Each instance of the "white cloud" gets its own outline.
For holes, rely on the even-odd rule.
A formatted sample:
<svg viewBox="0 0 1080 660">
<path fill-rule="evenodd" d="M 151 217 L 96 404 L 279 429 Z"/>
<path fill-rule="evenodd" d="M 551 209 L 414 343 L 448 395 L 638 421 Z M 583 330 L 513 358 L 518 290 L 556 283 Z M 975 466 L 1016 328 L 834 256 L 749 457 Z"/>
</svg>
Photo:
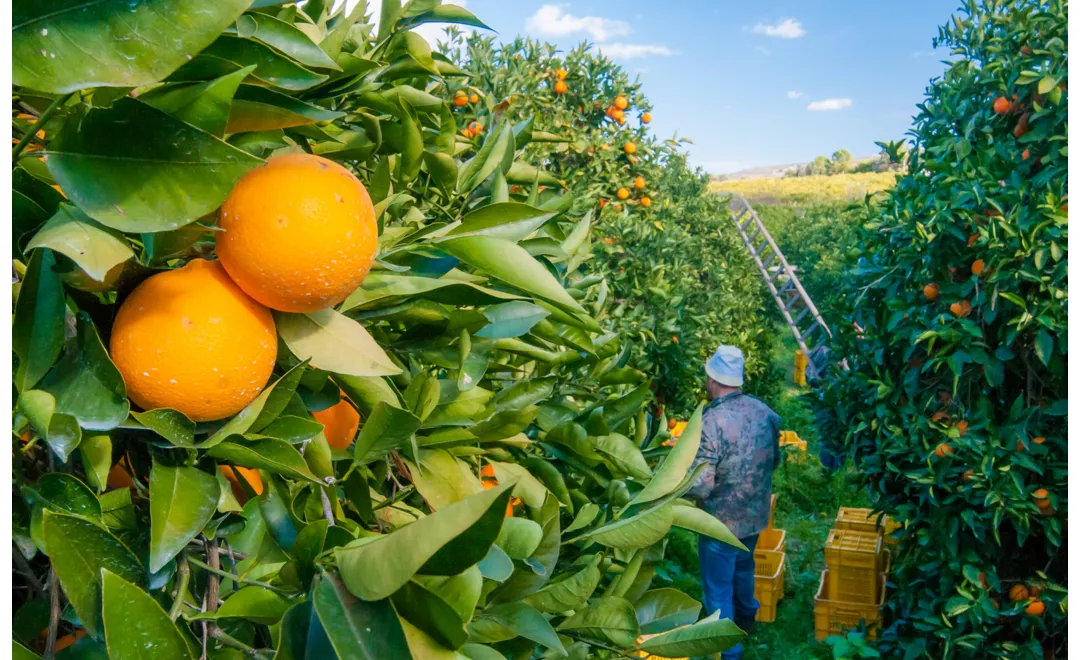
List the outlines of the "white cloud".
<svg viewBox="0 0 1080 660">
<path fill-rule="evenodd" d="M 555 37 L 566 36 L 581 32 L 587 32 L 594 41 L 606 41 L 610 38 L 628 35 L 631 30 L 629 24 L 623 21 L 596 16 L 575 16 L 566 11 L 562 6 L 554 4 L 545 4 L 526 20 L 526 30 L 542 36 Z"/>
<path fill-rule="evenodd" d="M 811 102 L 807 108 L 810 111 L 833 111 L 848 108 L 852 106 L 852 99 L 848 98 L 832 98 L 823 100 Z"/>
<path fill-rule="evenodd" d="M 765 56 L 769 56 L 771 54 L 771 50 L 762 46 L 755 47 L 755 51 Z"/>
<path fill-rule="evenodd" d="M 775 25 L 759 24 L 754 27 L 752 32 L 756 34 L 763 34 L 770 37 L 774 37 L 786 39 L 792 39 L 804 36 L 806 33 L 800 22 L 793 18 L 787 18 Z"/>
<path fill-rule="evenodd" d="M 675 54 L 672 50 L 662 45 L 650 44 L 608 43 L 610 44 L 597 44 L 595 47 L 606 56 L 615 59 L 632 59 L 644 57 L 652 55 L 669 56 Z"/>
<path fill-rule="evenodd" d="M 792 90 L 787 92 L 787 97 L 790 99 L 798 99 L 803 97 L 804 93 L 800 91 L 796 91 Z"/>
</svg>

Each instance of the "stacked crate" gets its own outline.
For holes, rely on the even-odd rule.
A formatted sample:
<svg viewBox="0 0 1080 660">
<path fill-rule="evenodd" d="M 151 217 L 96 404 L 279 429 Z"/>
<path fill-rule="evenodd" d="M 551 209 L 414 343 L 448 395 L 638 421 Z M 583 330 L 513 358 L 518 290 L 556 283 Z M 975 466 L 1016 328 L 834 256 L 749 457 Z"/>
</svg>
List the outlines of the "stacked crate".
<svg viewBox="0 0 1080 660">
<path fill-rule="evenodd" d="M 892 533 L 897 527 L 888 518 L 875 516 L 870 509 L 840 508 L 834 528 L 830 531 L 825 548 L 826 569 L 822 573 L 819 589 L 815 599 L 815 636 L 819 640 L 855 627 L 865 621 L 868 639 L 875 639 L 881 626 L 881 619 L 885 596 L 887 575 L 891 562 L 891 549 L 895 543 Z"/>
<path fill-rule="evenodd" d="M 783 597 L 784 581 L 784 573 L 786 564 L 785 545 L 785 531 L 773 528 L 773 515 L 776 503 L 776 494 L 771 497 L 769 522 L 766 529 L 759 534 L 754 553 L 755 569 L 755 597 L 759 604 L 755 620 L 763 622 L 775 622 L 777 602 Z"/>
</svg>

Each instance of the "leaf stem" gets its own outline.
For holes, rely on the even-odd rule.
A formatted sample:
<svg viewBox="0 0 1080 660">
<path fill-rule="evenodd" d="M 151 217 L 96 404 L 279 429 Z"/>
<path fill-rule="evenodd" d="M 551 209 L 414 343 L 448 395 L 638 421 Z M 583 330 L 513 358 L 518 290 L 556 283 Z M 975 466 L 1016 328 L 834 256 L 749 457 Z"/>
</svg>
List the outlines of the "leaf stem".
<svg viewBox="0 0 1080 660">
<path fill-rule="evenodd" d="M 44 112 L 42 113 L 34 124 L 22 138 L 18 144 L 13 148 L 13 162 L 17 161 L 21 153 L 44 124 L 50 119 L 52 115 L 70 99 L 74 95 L 74 91 L 56 98 Z"/>
<path fill-rule="evenodd" d="M 401 489 L 390 499 L 384 501 L 372 507 L 372 512 L 388 506 L 395 504 L 410 494 L 416 489 L 411 485 Z"/>
<path fill-rule="evenodd" d="M 246 654 L 256 658 L 263 657 L 263 652 L 244 643 L 225 632 L 216 623 L 209 626 L 210 635 L 217 639 L 225 645 L 236 649 Z"/>
<path fill-rule="evenodd" d="M 634 656 L 630 655 L 621 649 L 578 636 L 570 633 L 563 633 L 569 637 L 578 641 L 618 654 L 618 657 L 623 658 L 627 658 L 631 660 L 639 660 L 640 656 Z"/>
<path fill-rule="evenodd" d="M 46 660 L 50 660 L 54 657 L 55 651 L 55 646 L 61 613 L 58 580 L 55 571 L 51 570 L 49 576 L 50 619 L 47 631 L 46 643 L 44 657 Z"/>
<path fill-rule="evenodd" d="M 177 570 L 179 577 L 177 584 L 176 592 L 172 606 L 169 612 L 169 618 L 174 621 L 179 617 L 182 611 L 186 592 L 190 581 L 191 572 L 185 552 L 180 557 Z"/>
<path fill-rule="evenodd" d="M 294 595 L 290 591 L 262 582 L 245 578 L 211 566 L 190 556 L 187 561 L 217 576 L 228 578 L 240 583 L 263 588 L 270 590 L 288 597 Z"/>
</svg>

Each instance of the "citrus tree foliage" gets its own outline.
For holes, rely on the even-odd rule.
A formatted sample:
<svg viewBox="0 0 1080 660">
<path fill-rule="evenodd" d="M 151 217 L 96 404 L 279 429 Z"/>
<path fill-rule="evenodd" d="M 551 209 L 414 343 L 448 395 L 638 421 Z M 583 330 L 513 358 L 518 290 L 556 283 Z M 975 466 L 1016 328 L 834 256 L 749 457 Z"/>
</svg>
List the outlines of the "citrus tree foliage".
<svg viewBox="0 0 1080 660">
<path fill-rule="evenodd" d="M 52 652 L 54 636 L 85 632 L 65 657 L 472 658 L 617 656 L 634 649 L 676 657 L 718 652 L 744 637 L 731 621 L 700 617 L 700 604 L 675 590 L 648 588 L 672 525 L 738 544 L 720 522 L 681 499 L 695 476 L 687 473 L 701 434 L 698 414 L 675 449 L 664 447 L 666 420 L 645 415 L 653 385 L 630 350 L 638 339 L 601 326 L 614 301 L 595 278 L 583 277 L 595 220 L 528 160 L 529 145 L 549 136 L 493 106 L 480 137 L 463 136 L 464 119 L 450 93 L 471 79 L 409 29 L 430 21 L 485 26 L 460 6 L 384 0 L 377 32 L 363 10 L 330 12 L 329 3 L 182 3 L 155 1 L 72 6 L 23 3 L 15 10 L 13 224 L 15 273 L 13 454 L 15 567 L 22 585 L 16 594 L 15 653 L 21 659 Z M 239 177 L 271 156 L 303 151 L 344 163 L 362 179 L 375 205 L 380 231 L 376 267 L 338 307 L 305 314 L 274 313 L 279 342 L 275 371 L 263 392 L 232 419 L 195 423 L 174 409 L 138 410 L 106 349 L 116 307 L 149 275 L 213 255 L 217 211 Z M 346 449 L 332 449 L 314 414 L 344 398 L 361 413 L 359 431 Z"/>
<path fill-rule="evenodd" d="M 1060 657 L 1065 647 L 1067 474 L 1067 67 L 1065 2 L 1033 1 L 1015 3 L 968 3 L 936 40 L 954 54 L 945 74 L 930 85 L 912 131 L 911 172 L 882 200 L 863 237 L 866 249 L 849 290 L 851 317 L 865 329 L 861 338 L 848 331 L 839 346 L 852 371 L 835 374 L 819 397 L 827 432 L 846 440 L 878 506 L 907 526 L 893 568 L 893 624 L 886 637 L 897 657 Z"/>
<path fill-rule="evenodd" d="M 603 324 L 633 339 L 632 355 L 643 368 L 653 374 L 657 401 L 672 414 L 687 416 L 704 392 L 704 362 L 720 343 L 737 344 L 747 355 L 747 380 L 750 391 L 766 397 L 774 393 L 778 377 L 767 369 L 773 341 L 770 300 L 727 214 L 726 203 L 707 192 L 708 176 L 688 167 L 680 147 L 686 138 L 658 139 L 648 128 L 652 108 L 637 82 L 632 82 L 623 69 L 584 43 L 563 55 L 551 45 L 521 38 L 500 46 L 491 38 L 476 33 L 465 39 L 449 38 L 459 65 L 478 74 L 470 81 L 488 102 L 464 108 L 464 113 L 484 125 L 492 108 L 506 106 L 506 112 L 542 131 L 545 139 L 526 148 L 552 177 L 547 185 L 564 185 L 575 200 L 575 210 L 594 216 L 596 247 L 589 271 L 591 278 L 602 278 L 602 296 L 615 304 L 598 315 Z M 561 76 L 567 87 L 561 94 L 554 88 Z M 625 109 L 618 108 L 619 99 L 625 100 Z"/>
</svg>

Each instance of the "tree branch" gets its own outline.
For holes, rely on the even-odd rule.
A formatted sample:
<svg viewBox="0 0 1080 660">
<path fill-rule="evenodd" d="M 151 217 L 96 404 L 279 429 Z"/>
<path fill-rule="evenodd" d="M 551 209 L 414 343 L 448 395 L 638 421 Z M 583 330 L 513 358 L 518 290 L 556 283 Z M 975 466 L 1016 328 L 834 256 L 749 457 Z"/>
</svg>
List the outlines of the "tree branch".
<svg viewBox="0 0 1080 660">
<path fill-rule="evenodd" d="M 17 161 L 19 156 L 31 140 L 56 111 L 61 107 L 73 96 L 74 92 L 56 98 L 50 105 L 41 115 L 34 124 L 27 132 L 13 150 L 13 162 Z"/>
<path fill-rule="evenodd" d="M 177 571 L 179 577 L 172 607 L 169 612 L 169 618 L 174 621 L 179 617 L 182 612 L 185 597 L 190 580 L 191 573 L 189 565 L 187 561 L 186 553 L 182 553 L 178 564 Z"/>
<path fill-rule="evenodd" d="M 51 569 L 49 577 L 50 619 L 47 634 L 44 658 L 50 660 L 54 657 L 57 634 L 61 613 L 58 582 L 55 571 Z"/>
</svg>

